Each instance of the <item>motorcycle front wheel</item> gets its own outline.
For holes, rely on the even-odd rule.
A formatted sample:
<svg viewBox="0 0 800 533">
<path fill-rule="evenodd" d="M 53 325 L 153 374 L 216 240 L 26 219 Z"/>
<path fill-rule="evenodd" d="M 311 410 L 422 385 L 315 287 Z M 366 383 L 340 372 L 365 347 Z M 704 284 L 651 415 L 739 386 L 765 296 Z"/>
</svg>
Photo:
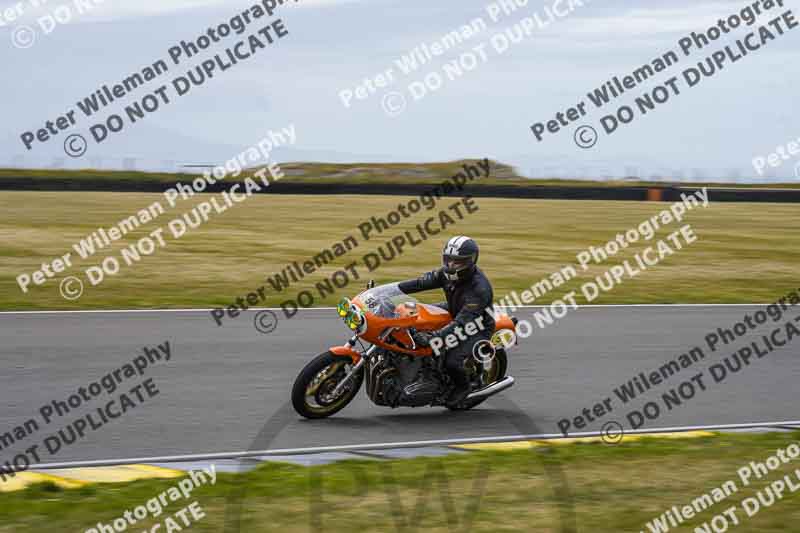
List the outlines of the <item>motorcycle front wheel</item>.
<svg viewBox="0 0 800 533">
<path fill-rule="evenodd" d="M 338 412 L 351 402 L 361 387 L 364 377 L 363 367 L 349 381 L 337 395 L 333 394 L 336 387 L 351 370 L 354 364 L 349 357 L 336 356 L 332 352 L 328 351 L 317 356 L 300 372 L 293 386 L 291 396 L 293 406 L 297 413 L 306 418 L 317 419 L 328 417 Z"/>
</svg>

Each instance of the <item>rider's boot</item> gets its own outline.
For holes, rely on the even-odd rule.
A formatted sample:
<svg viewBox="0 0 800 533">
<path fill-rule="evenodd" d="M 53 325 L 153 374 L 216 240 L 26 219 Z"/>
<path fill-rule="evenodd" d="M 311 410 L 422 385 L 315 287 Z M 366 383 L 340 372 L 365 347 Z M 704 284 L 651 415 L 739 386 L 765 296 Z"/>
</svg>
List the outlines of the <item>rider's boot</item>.
<svg viewBox="0 0 800 533">
<path fill-rule="evenodd" d="M 472 386 L 469 380 L 465 379 L 455 381 L 455 386 L 448 398 L 446 404 L 449 406 L 457 406 L 462 403 L 463 403 L 466 398 L 472 391 Z"/>
</svg>

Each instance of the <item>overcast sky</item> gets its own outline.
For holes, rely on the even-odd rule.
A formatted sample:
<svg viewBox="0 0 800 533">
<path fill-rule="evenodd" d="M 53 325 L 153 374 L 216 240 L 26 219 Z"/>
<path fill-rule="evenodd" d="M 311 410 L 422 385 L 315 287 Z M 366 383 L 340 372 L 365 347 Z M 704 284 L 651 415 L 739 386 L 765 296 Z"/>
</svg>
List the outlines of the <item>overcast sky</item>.
<svg viewBox="0 0 800 533">
<path fill-rule="evenodd" d="M 621 77 L 677 47 L 678 40 L 693 31 L 700 32 L 748 4 L 728 1 L 646 2 L 593 0 L 500 54 L 491 45 L 491 37 L 535 12 L 542 18 L 554 0 L 528 2 L 528 6 L 493 23 L 484 0 L 303 0 L 278 8 L 273 18 L 282 18 L 289 35 L 167 105 L 97 145 L 88 130 L 97 121 L 77 112 L 77 125 L 26 151 L 19 137 L 76 108 L 76 102 L 105 84 L 111 85 L 161 58 L 168 59 L 167 49 L 183 40 L 191 40 L 255 3 L 226 0 L 104 0 L 88 13 L 78 14 L 74 2 L 50 1 L 36 9 L 22 0 L 23 18 L 0 25 L 0 56 L 3 72 L 0 165 L 46 166 L 60 163 L 108 166 L 128 157 L 143 167 L 167 160 L 183 163 L 216 163 L 257 142 L 270 131 L 295 124 L 297 145 L 282 153 L 282 158 L 348 161 L 431 161 L 489 157 L 515 164 L 524 175 L 616 176 L 634 173 L 644 176 L 680 173 L 687 178 L 754 177 L 752 160 L 800 138 L 797 101 L 800 27 L 689 89 L 681 80 L 681 94 L 607 136 L 599 120 L 622 105 L 634 105 L 634 99 L 752 30 L 745 27 L 697 52 L 600 110 L 590 104 L 585 94 L 615 75 Z M 411 74 L 400 73 L 395 61 L 419 44 L 431 44 L 479 16 L 487 23 L 487 29 Z M 164 84 L 270 22 L 261 18 L 240 37 L 230 36 L 158 78 L 97 114 L 104 119 Z M 530 129 L 531 123 L 548 121 L 581 101 L 587 102 L 587 116 L 537 142 Z M 393 67 L 394 83 L 345 108 L 339 94 Z M 458 79 L 449 80 L 442 66 L 484 42 L 487 57 Z M 90 139 L 87 154 L 76 162 L 63 154 L 63 141 L 70 133 L 81 133 Z M 445 83 L 417 101 L 408 85 L 438 74 Z M 61 5 L 70 6 L 71 20 L 45 34 L 41 17 L 54 14 Z M 599 131 L 598 143 L 588 150 L 574 143 L 575 129 L 585 124 Z M 37 32 L 33 46 L 22 49 L 12 46 L 12 36 L 23 24 Z M 389 116 L 382 106 L 389 91 L 402 94 L 407 107 L 396 116 Z M 798 156 L 766 174 L 794 180 Z M 788 9 L 800 9 L 797 1 L 786 1 L 786 7 L 763 15 L 759 22 L 765 23 Z M 399 96 L 392 96 L 387 105 L 397 110 Z M 1 8 L 14 7 L 18 2 L 1 1 Z"/>
</svg>

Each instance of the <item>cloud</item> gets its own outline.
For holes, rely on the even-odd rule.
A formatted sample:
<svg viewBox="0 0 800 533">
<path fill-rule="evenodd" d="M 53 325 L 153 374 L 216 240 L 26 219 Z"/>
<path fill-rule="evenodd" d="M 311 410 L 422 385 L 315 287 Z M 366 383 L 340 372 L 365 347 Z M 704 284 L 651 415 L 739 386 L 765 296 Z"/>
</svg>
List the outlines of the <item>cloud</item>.
<svg viewBox="0 0 800 533">
<path fill-rule="evenodd" d="M 163 0 L 139 0 L 134 3 L 127 3 L 119 2 L 119 6 L 115 6 L 115 12 L 120 13 L 128 12 L 134 14 L 144 14 L 151 15 L 168 13 L 183 10 L 198 8 L 204 8 L 214 6 L 224 6 L 229 7 L 231 4 L 230 0 L 170 0 L 168 3 Z M 309 7 L 319 7 L 354 2 L 359 0 L 298 0 L 294 2 L 289 1 L 289 5 L 295 5 L 300 8 Z M 261 2 L 257 0 L 253 0 L 250 2 L 240 2 L 239 7 L 243 9 Z M 108 2 L 114 1 L 116 5 L 117 0 L 105 0 Z"/>
<path fill-rule="evenodd" d="M 86 23 L 102 21 L 111 21 L 143 17 L 157 16 L 173 14 L 189 11 L 226 8 L 233 12 L 245 10 L 256 4 L 260 4 L 261 0 L 240 1 L 236 7 L 232 9 L 230 0 L 152 0 L 139 0 L 135 2 L 125 2 L 121 0 L 94 0 L 92 9 L 86 11 L 79 16 L 74 18 L 74 22 L 78 23 L 82 22 Z M 290 0 L 286 3 L 294 8 L 317 8 L 358 2 L 361 0 Z M 71 2 L 50 0 L 42 4 L 36 9 L 25 3 L 26 10 L 24 14 L 27 17 L 37 17 L 43 14 L 51 13 L 59 6 L 66 3 L 72 7 Z"/>
<path fill-rule="evenodd" d="M 698 32 L 703 31 L 716 24 L 719 19 L 726 19 L 734 13 L 739 13 L 741 5 L 719 2 L 710 3 L 700 3 L 690 6 L 638 7 L 626 10 L 616 10 L 615 14 L 607 16 L 597 15 L 581 18 L 579 22 L 568 26 L 561 32 L 575 36 L 598 36 L 608 39 L 612 35 L 647 36 L 662 34 Z"/>
</svg>

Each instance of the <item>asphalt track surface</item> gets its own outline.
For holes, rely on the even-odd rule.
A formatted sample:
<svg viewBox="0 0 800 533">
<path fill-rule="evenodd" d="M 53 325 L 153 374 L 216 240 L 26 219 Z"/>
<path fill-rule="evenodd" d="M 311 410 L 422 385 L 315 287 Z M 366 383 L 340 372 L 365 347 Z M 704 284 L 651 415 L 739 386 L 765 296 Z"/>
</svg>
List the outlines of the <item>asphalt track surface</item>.
<svg viewBox="0 0 800 533">
<path fill-rule="evenodd" d="M 286 408 L 291 387 L 298 372 L 313 356 L 345 341 L 349 333 L 332 310 L 307 310 L 290 320 L 282 318 L 274 332 L 263 335 L 254 326 L 252 311 L 216 327 L 207 311 L 175 311 L 0 314 L 0 358 L 4 367 L 0 377 L 1 435 L 32 417 L 40 421 L 39 407 L 54 400 L 61 400 L 140 354 L 143 347 L 170 341 L 173 358 L 146 369 L 144 377 L 128 380 L 126 386 L 152 377 L 160 394 L 50 457 L 45 454 L 44 463 L 351 445 L 428 440 L 495 437 L 520 434 L 520 427 L 511 421 L 522 412 L 540 433 L 559 433 L 558 420 L 579 416 L 582 410 L 611 397 L 613 411 L 574 431 L 599 431 L 608 422 L 618 422 L 629 430 L 626 414 L 652 400 L 662 404 L 662 416 L 645 424 L 642 429 L 797 420 L 796 394 L 800 371 L 800 338 L 716 384 L 706 375 L 706 389 L 667 413 L 660 395 L 783 323 L 800 317 L 800 309 L 793 308 L 780 323 L 770 323 L 712 354 L 703 340 L 708 333 L 733 324 L 763 306 L 586 306 L 524 340 L 511 352 L 510 373 L 518 380 L 513 388 L 501 394 L 503 401 L 489 401 L 471 412 L 452 413 L 442 408 L 383 408 L 372 405 L 362 392 L 346 409 L 328 420 L 306 421 Z M 624 406 L 612 391 L 640 372 L 650 372 L 695 346 L 703 347 L 706 358 Z M 111 399 L 104 392 L 94 401 L 0 451 L 0 463 L 59 430 L 66 424 Z M 531 318 L 534 308 L 515 311 L 519 318 Z"/>
</svg>

